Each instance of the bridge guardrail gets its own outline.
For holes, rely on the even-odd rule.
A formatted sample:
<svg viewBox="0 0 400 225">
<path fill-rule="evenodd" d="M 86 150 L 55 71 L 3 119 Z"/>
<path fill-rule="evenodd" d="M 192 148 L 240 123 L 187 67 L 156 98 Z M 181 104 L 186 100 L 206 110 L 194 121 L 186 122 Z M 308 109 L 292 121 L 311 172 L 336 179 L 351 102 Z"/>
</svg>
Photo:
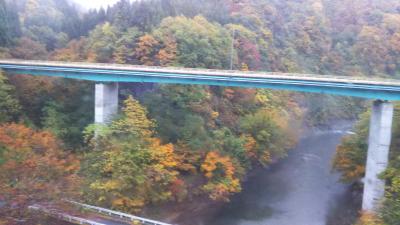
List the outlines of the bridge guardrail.
<svg viewBox="0 0 400 225">
<path fill-rule="evenodd" d="M 173 225 L 166 223 L 162 222 L 144 218 L 116 211 L 103 208 L 86 204 L 81 203 L 69 200 L 65 200 L 65 201 L 79 206 L 83 208 L 89 209 L 105 215 L 112 216 L 131 221 L 136 221 L 140 222 L 144 224 L 155 225 Z"/>
<path fill-rule="evenodd" d="M 315 79 L 328 79 L 332 81 L 354 83 L 352 82 L 378 83 L 382 82 L 388 84 L 396 82 L 398 84 L 400 81 L 392 78 L 380 76 L 369 77 L 361 76 L 351 76 L 327 74 L 295 73 L 279 72 L 257 71 L 246 71 L 234 70 L 212 69 L 196 68 L 174 67 L 147 66 L 139 65 L 116 64 L 102 63 L 74 62 L 50 61 L 30 60 L 10 59 L 6 59 L 4 60 L 0 60 L 0 64 L 4 64 L 7 63 L 21 65 L 60 66 L 70 67 L 72 68 L 76 67 L 98 69 L 134 70 L 141 70 L 151 72 L 164 72 L 169 73 L 173 72 L 180 73 L 190 73 L 194 75 L 222 75 L 230 77 L 242 76 L 253 77 L 268 77 L 270 76 L 285 79 L 289 78 L 294 79 L 297 77 L 304 79 L 314 80 Z"/>
<path fill-rule="evenodd" d="M 107 225 L 102 223 L 101 223 L 85 219 L 73 216 L 67 214 L 61 213 L 51 210 L 45 208 L 39 205 L 33 205 L 28 207 L 30 210 L 34 210 L 41 211 L 52 216 L 54 216 L 62 220 L 73 223 L 85 225 Z"/>
</svg>

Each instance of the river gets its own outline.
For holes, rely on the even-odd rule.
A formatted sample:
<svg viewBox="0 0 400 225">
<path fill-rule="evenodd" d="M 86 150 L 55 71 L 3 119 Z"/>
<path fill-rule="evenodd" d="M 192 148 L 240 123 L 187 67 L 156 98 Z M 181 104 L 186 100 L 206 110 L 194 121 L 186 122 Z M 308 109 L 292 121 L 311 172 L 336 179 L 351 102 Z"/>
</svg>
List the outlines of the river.
<svg viewBox="0 0 400 225">
<path fill-rule="evenodd" d="M 266 169 L 259 169 L 244 183 L 242 192 L 233 197 L 232 201 L 221 208 L 214 217 L 203 223 L 207 225 L 349 225 L 353 223 L 360 205 L 359 200 L 354 198 L 349 186 L 339 182 L 339 173 L 332 172 L 331 164 L 336 148 L 342 137 L 349 131 L 343 128 L 339 130 L 313 131 L 301 139 L 298 144 L 289 154 L 287 158 Z"/>
</svg>

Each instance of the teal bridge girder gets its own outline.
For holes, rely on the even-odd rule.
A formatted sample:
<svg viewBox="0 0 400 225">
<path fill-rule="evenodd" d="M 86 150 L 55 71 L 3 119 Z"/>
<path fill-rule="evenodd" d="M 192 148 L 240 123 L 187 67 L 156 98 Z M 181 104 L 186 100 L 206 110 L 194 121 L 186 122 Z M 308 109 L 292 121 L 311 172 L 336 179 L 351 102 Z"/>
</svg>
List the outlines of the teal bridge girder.
<svg viewBox="0 0 400 225">
<path fill-rule="evenodd" d="M 264 72 L 256 72 L 221 70 L 159 67 L 137 66 L 110 64 L 82 63 L 42 61 L 13 60 L 0 60 L 0 68 L 10 74 L 25 74 L 29 75 L 57 77 L 93 81 L 98 83 L 117 82 L 133 82 L 146 83 L 144 82 L 175 84 L 190 84 L 241 87 L 250 88 L 260 88 L 328 94 L 358 97 L 369 99 L 391 100 L 393 101 L 400 100 L 400 80 L 386 79 L 375 79 L 367 77 L 355 77 L 324 75 L 292 73 Z"/>
</svg>

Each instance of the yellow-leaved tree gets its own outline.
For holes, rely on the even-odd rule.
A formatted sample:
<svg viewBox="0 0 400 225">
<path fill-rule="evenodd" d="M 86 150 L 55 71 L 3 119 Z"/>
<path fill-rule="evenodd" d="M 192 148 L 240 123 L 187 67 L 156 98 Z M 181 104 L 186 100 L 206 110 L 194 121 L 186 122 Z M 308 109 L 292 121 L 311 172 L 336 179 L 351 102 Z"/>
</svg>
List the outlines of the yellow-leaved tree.
<svg viewBox="0 0 400 225">
<path fill-rule="evenodd" d="M 216 200 L 229 201 L 229 196 L 234 193 L 240 192 L 241 190 L 240 180 L 236 177 L 236 173 L 235 168 L 231 159 L 229 156 L 222 156 L 217 152 L 211 151 L 208 152 L 204 161 L 201 168 L 204 174 L 208 181 L 203 187 L 203 190 L 208 194 L 211 199 Z"/>
<path fill-rule="evenodd" d="M 86 158 L 86 165 L 85 170 L 88 178 L 87 191 L 89 200 L 97 204 L 128 212 L 134 212 L 139 210 L 146 204 L 169 200 L 173 199 L 172 186 L 176 185 L 178 178 L 178 173 L 176 169 L 178 157 L 175 155 L 173 144 L 162 144 L 160 140 L 154 137 L 154 132 L 155 122 L 151 120 L 147 117 L 147 110 L 136 100 L 130 96 L 124 102 L 121 117 L 115 120 L 109 125 L 97 130 L 97 136 L 90 136 L 95 150 L 88 154 Z"/>
</svg>

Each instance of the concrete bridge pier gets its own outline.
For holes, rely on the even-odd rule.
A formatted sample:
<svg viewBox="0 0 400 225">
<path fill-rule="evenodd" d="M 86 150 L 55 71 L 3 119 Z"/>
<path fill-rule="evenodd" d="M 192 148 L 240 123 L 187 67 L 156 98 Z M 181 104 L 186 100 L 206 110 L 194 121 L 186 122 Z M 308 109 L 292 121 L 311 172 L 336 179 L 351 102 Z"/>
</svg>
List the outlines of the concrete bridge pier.
<svg viewBox="0 0 400 225">
<path fill-rule="evenodd" d="M 118 110 L 118 90 L 119 90 L 117 82 L 111 82 L 107 83 L 96 83 L 95 86 L 95 123 L 103 124 L 111 121 L 113 117 L 117 114 Z"/>
<path fill-rule="evenodd" d="M 382 199 L 383 199 L 385 191 L 385 181 L 377 177 L 387 168 L 389 156 L 389 151 L 391 140 L 391 134 L 393 115 L 393 103 L 386 101 L 377 100 L 373 102 L 370 122 L 369 133 L 368 148 L 366 169 L 366 173 L 364 181 L 364 189 L 362 205 L 362 210 L 373 212 L 379 208 Z"/>
</svg>

